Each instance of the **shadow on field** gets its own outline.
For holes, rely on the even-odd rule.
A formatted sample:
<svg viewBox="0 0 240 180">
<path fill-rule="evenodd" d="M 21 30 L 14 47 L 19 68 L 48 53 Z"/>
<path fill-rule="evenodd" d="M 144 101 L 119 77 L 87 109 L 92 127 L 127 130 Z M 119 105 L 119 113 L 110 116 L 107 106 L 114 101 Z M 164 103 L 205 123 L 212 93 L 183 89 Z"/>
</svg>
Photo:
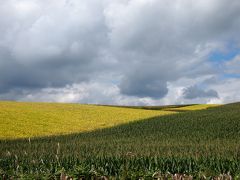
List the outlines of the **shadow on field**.
<svg viewBox="0 0 240 180">
<path fill-rule="evenodd" d="M 99 105 L 102 106 L 117 107 L 126 108 L 137 109 L 152 110 L 163 110 L 171 108 L 177 108 L 175 109 L 179 108 L 191 106 L 197 105 L 199 104 L 186 104 L 184 105 L 172 105 L 156 106 L 129 106 L 113 105 Z"/>
<path fill-rule="evenodd" d="M 172 109 L 168 111 L 180 112 L 180 113 L 154 117 L 124 124 L 119 125 L 112 127 L 85 132 L 79 133 L 75 133 L 62 135 L 58 135 L 41 137 L 37 137 L 31 138 L 31 141 L 54 141 L 59 142 L 64 141 L 64 142 L 69 140 L 72 141 L 83 138 L 83 139 L 88 140 L 105 138 L 110 140 L 114 139 L 134 137 L 152 137 L 156 136 L 156 138 L 172 138 L 178 139 L 182 137 L 187 137 L 192 138 L 196 137 L 196 132 L 201 135 L 207 135 L 208 137 L 217 138 L 219 137 L 218 131 L 222 131 L 219 135 L 224 134 L 224 130 L 228 127 L 232 118 L 236 117 L 228 115 L 229 119 L 225 124 L 218 122 L 225 117 L 226 117 L 226 113 L 230 113 L 232 109 L 234 115 L 238 114 L 237 115 L 237 119 L 239 116 L 239 112 L 240 103 L 231 104 L 214 107 L 209 107 L 205 109 L 201 110 L 182 110 Z M 13 142 L 30 141 L 26 137 L 25 139 L 5 140 L 0 140 L 0 145 L 4 142 Z M 183 106 L 177 106 L 180 107 L 185 107 Z"/>
<path fill-rule="evenodd" d="M 151 118 L 116 126 L 111 128 L 101 129 L 89 132 L 38 138 L 0 141 L 0 180 L 2 175 L 9 174 L 20 177 L 24 174 L 48 175 L 46 179 L 55 179 L 53 175 L 66 175 L 63 173 L 74 175 L 74 177 L 100 175 L 130 177 L 136 178 L 121 178 L 124 179 L 138 179 L 143 175 L 148 174 L 151 180 L 155 172 L 186 173 L 199 177 L 199 173 L 211 177 L 228 172 L 232 175 L 239 175 L 240 165 L 240 138 L 239 134 L 240 130 L 240 103 L 235 103 L 216 107 L 212 107 L 202 110 L 192 110 L 185 112 Z M 42 178 L 28 178 L 31 179 L 44 179 Z"/>
<path fill-rule="evenodd" d="M 216 107 L 212 107 L 202 110 L 195 110 L 163 116 L 159 116 L 113 127 L 89 132 L 38 138 L 6 141 L 0 141 L 0 177 L 8 174 L 21 177 L 26 174 L 47 175 L 48 179 L 55 179 L 54 176 L 62 177 L 69 174 L 79 179 L 80 176 L 91 177 L 95 176 L 124 177 L 118 179 L 139 179 L 144 175 L 149 175 L 149 179 L 158 175 L 158 178 L 162 178 L 160 173 L 169 173 L 173 174 L 177 173 L 193 175 L 196 179 L 201 176 L 206 177 L 212 177 L 220 174 L 225 177 L 229 175 L 239 175 L 240 141 L 240 117 L 239 113 L 240 107 L 240 103 L 235 103 Z M 29 178 L 32 179 L 40 179 L 38 178 Z"/>
</svg>

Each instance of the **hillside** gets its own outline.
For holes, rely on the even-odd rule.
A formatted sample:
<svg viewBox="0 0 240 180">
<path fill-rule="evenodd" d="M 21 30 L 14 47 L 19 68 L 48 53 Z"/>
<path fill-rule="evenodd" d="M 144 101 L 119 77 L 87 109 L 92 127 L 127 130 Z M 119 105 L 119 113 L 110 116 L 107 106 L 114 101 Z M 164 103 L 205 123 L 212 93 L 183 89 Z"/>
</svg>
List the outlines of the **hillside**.
<svg viewBox="0 0 240 180">
<path fill-rule="evenodd" d="M 159 111 L 147 110 L 135 108 L 129 108 L 105 106 L 73 104 L 55 103 L 34 103 L 12 102 L 2 101 L 0 104 L 0 139 L 12 139 L 45 136 L 67 134 L 90 131 L 111 127 L 152 117 L 166 115 L 176 113 L 173 111 L 167 111 L 163 110 Z M 201 106 L 197 105 L 200 109 L 209 107 L 210 105 Z"/>
<path fill-rule="evenodd" d="M 164 174 L 173 173 L 184 173 L 192 176 L 196 179 L 206 177 L 213 177 L 221 173 L 230 174 L 237 179 L 240 173 L 240 103 L 226 105 L 206 108 L 206 106 L 197 105 L 181 107 L 172 107 L 164 110 L 173 114 L 152 117 L 112 127 L 86 132 L 43 138 L 14 140 L 8 141 L 4 140 L 0 141 L 0 170 L 6 174 L 6 172 L 17 177 L 21 175 L 25 177 L 48 177 L 57 176 L 63 172 L 74 177 L 87 176 L 85 177 L 96 176 L 118 177 L 125 179 L 130 178 L 151 177 L 156 172 L 160 172 Z M 132 108 L 122 108 L 127 111 Z M 194 108 L 203 110 L 192 110 Z M 146 110 L 148 113 L 152 110 Z"/>
</svg>

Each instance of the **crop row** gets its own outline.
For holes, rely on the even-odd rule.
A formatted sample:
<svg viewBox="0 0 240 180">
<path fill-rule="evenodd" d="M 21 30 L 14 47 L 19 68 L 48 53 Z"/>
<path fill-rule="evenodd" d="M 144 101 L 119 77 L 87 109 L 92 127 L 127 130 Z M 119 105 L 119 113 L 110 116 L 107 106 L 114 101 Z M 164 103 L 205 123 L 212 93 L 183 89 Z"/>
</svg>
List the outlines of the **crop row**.
<svg viewBox="0 0 240 180">
<path fill-rule="evenodd" d="M 50 158 L 39 157 L 34 159 L 29 159 L 25 157 L 10 156 L 0 161 L 0 168 L 1 166 L 0 174 L 14 177 L 23 178 L 25 174 L 29 177 L 31 176 L 37 178 L 38 177 L 46 178 L 57 177 L 62 173 L 66 174 L 69 176 L 77 178 L 82 177 L 99 176 L 112 177 L 124 179 L 129 178 L 147 178 L 152 177 L 154 173 L 158 172 L 161 174 L 184 174 L 193 176 L 194 178 L 207 177 L 213 177 L 219 175 L 219 173 L 230 174 L 237 178 L 240 174 L 240 166 L 239 159 L 210 158 L 202 157 L 197 159 L 185 157 L 186 158 L 172 157 L 167 158 L 157 157 L 135 157 L 128 155 L 121 157 L 88 157 L 82 160 L 71 156 L 62 158 L 57 156 Z"/>
</svg>

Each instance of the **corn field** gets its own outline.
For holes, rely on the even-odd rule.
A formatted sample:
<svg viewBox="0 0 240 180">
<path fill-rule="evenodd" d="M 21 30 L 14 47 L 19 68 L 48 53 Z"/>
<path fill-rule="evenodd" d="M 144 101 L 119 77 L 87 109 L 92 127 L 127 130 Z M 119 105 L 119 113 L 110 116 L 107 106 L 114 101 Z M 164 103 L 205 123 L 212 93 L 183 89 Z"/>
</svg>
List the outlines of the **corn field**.
<svg viewBox="0 0 240 180">
<path fill-rule="evenodd" d="M 220 179 L 240 179 L 240 104 L 236 103 L 208 108 L 200 110 L 195 110 L 189 111 L 181 107 L 178 113 L 168 114 L 161 116 L 157 116 L 102 129 L 97 129 L 93 131 L 45 137 L 35 137 L 11 140 L 7 139 L 0 141 L 0 179 L 91 179 Z M 173 112 L 174 108 L 168 110 Z"/>
</svg>

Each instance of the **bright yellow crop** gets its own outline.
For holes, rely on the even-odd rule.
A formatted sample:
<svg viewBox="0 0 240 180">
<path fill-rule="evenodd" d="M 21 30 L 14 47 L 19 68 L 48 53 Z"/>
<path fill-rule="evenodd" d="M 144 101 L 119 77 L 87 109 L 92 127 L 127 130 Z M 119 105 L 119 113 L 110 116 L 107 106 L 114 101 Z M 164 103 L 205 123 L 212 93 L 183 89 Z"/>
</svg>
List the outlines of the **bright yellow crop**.
<svg viewBox="0 0 240 180">
<path fill-rule="evenodd" d="M 26 103 L 1 101 L 0 104 L 0 139 L 9 139 L 24 138 L 42 136 L 47 136 L 73 133 L 80 132 L 90 131 L 102 128 L 112 127 L 118 125 L 131 122 L 156 116 L 159 116 L 176 113 L 172 111 L 156 110 L 149 110 L 115 107 L 91 105 L 70 104 L 54 103 Z"/>
<path fill-rule="evenodd" d="M 201 110 L 206 109 L 212 107 L 216 107 L 220 105 L 214 104 L 196 104 L 198 105 L 193 105 L 181 107 L 173 108 L 168 108 L 165 110 L 171 110 L 186 111 L 190 111 Z"/>
</svg>

